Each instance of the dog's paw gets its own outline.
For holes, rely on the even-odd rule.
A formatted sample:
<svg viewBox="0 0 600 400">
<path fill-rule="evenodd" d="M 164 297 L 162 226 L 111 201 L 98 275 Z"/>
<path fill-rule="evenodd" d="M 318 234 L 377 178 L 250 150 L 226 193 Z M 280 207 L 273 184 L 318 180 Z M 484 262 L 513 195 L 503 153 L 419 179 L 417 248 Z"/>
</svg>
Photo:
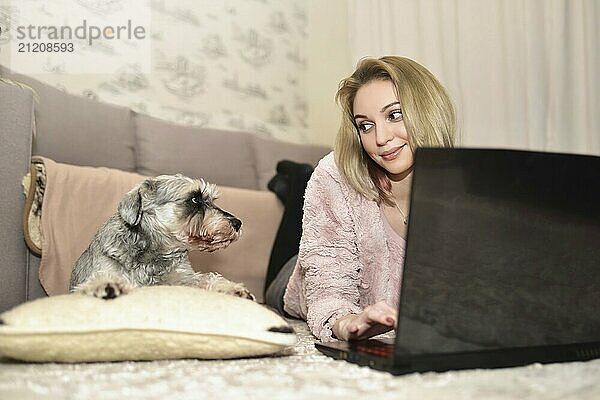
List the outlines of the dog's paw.
<svg viewBox="0 0 600 400">
<path fill-rule="evenodd" d="M 212 291 L 226 294 L 248 299 L 256 302 L 255 296 L 251 294 L 251 293 L 243 283 L 238 283 L 228 280 L 218 273 L 212 272 L 207 273 L 197 273 L 195 276 L 196 280 L 194 286 L 204 289 Z"/>
<path fill-rule="evenodd" d="M 93 294 L 96 297 L 103 298 L 101 299 L 107 300 L 114 299 L 121 295 L 128 294 L 129 289 L 123 285 L 114 282 L 112 283 L 107 283 L 96 288 Z"/>
<path fill-rule="evenodd" d="M 235 284 L 232 288 L 230 293 L 229 294 L 239 297 L 248 299 L 253 301 L 257 301 L 254 295 L 242 284 Z"/>
<path fill-rule="evenodd" d="M 88 285 L 80 288 L 79 292 L 85 295 L 93 296 L 101 299 L 108 300 L 114 299 L 129 292 L 130 288 L 128 284 L 124 282 L 114 281 L 105 282 Z"/>
</svg>

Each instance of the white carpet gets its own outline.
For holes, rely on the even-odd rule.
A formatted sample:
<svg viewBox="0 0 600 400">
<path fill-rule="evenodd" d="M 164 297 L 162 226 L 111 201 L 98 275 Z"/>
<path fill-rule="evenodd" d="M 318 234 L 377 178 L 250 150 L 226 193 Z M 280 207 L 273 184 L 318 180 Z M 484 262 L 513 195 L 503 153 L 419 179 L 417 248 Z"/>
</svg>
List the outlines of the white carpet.
<svg viewBox="0 0 600 400">
<path fill-rule="evenodd" d="M 303 322 L 291 321 L 299 336 L 298 345 L 276 357 L 221 361 L 180 360 L 170 361 L 79 364 L 37 364 L 17 363 L 5 360 L 0 363 L 0 399 L 161 399 L 305 399 L 445 399 L 600 399 L 600 361 L 542 365 L 536 364 L 524 367 L 490 370 L 474 370 L 440 373 L 412 374 L 397 377 L 323 356 L 313 347 L 313 339 Z"/>
</svg>

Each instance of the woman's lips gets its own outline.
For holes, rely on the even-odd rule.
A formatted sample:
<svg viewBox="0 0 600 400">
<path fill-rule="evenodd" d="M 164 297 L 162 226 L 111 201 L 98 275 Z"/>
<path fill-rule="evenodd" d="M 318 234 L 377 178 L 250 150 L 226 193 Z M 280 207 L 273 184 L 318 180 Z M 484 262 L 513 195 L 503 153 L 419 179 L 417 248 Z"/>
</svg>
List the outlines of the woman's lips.
<svg viewBox="0 0 600 400">
<path fill-rule="evenodd" d="M 380 157 L 388 161 L 392 160 L 398 157 L 398 156 L 402 150 L 406 145 L 406 143 L 400 146 L 384 152 L 380 154 Z"/>
</svg>

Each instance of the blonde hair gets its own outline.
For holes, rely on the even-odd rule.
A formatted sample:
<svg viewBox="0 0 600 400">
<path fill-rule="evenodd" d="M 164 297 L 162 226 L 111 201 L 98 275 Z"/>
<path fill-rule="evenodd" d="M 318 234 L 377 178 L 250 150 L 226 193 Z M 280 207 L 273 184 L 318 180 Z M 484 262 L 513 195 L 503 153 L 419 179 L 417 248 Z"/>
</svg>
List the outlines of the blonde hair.
<svg viewBox="0 0 600 400">
<path fill-rule="evenodd" d="M 393 205 L 394 201 L 391 192 L 391 184 L 384 169 L 372 160 L 362 147 L 360 136 L 354 120 L 353 107 L 354 99 L 359 88 L 374 80 L 392 81 L 402 111 L 410 148 L 414 152 L 417 147 L 453 147 L 456 134 L 456 117 L 453 103 L 442 84 L 425 67 L 410 59 L 397 56 L 386 56 L 378 59 L 372 58 L 362 59 L 351 76 L 341 81 L 335 98 L 342 110 L 341 124 L 334 145 L 335 160 L 347 182 L 356 190 L 368 199 Z"/>
</svg>

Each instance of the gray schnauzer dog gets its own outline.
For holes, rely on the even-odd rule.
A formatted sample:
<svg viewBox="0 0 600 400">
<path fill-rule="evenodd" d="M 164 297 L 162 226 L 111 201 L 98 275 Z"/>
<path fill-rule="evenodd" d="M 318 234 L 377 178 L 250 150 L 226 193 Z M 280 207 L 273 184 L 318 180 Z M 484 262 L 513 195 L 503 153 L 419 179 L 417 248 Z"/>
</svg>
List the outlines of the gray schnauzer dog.
<svg viewBox="0 0 600 400">
<path fill-rule="evenodd" d="M 199 273 L 193 270 L 188 258 L 188 250 L 195 249 L 211 252 L 226 247 L 240 236 L 241 221 L 213 204 L 217 196 L 215 185 L 178 174 L 161 176 L 147 179 L 128 192 L 120 202 L 117 211 L 98 231 L 89 246 L 76 262 L 71 275 L 70 291 L 83 293 L 106 299 L 111 299 L 126 293 L 133 287 L 156 285 L 175 285 L 192 286 L 252 299 L 254 298 L 243 284 L 232 282 L 215 272 Z"/>
</svg>

